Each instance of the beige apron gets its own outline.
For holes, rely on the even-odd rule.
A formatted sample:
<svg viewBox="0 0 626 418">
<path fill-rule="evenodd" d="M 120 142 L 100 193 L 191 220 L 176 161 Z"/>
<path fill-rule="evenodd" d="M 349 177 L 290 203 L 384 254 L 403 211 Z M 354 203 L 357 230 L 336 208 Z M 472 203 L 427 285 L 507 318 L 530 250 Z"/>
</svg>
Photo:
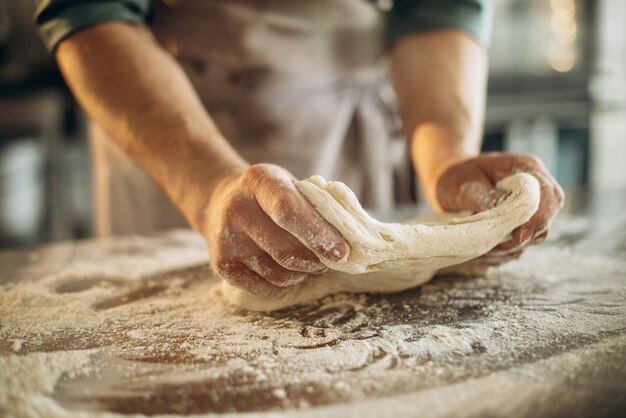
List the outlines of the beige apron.
<svg viewBox="0 0 626 418">
<path fill-rule="evenodd" d="M 269 162 L 281 165 L 300 178 L 316 174 L 348 184 L 367 207 L 381 211 L 389 210 L 399 197 L 407 199 L 411 181 L 405 147 L 394 108 L 394 96 L 386 77 L 387 71 L 384 54 L 384 15 L 373 3 L 363 0 L 302 1 L 282 0 L 169 0 L 160 3 L 153 29 L 160 42 L 182 65 L 220 130 L 240 154 L 251 163 Z M 186 224 L 182 217 L 152 180 L 94 126 L 92 132 L 95 188 L 96 231 L 99 235 L 143 233 Z"/>
</svg>

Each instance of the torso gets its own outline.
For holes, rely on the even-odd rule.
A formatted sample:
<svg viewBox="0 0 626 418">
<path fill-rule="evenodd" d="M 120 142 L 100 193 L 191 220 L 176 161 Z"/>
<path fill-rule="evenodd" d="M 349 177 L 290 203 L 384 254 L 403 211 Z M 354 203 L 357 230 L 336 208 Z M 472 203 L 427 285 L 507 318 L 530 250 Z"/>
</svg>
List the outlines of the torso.
<svg viewBox="0 0 626 418">
<path fill-rule="evenodd" d="M 269 162 L 282 165 L 300 178 L 316 174 L 347 183 L 368 206 L 387 210 L 394 194 L 393 171 L 397 166 L 407 167 L 399 149 L 403 146 L 394 112 L 393 94 L 387 81 L 384 48 L 385 15 L 371 3 L 363 0 L 305 1 L 275 0 L 163 0 L 159 5 L 153 29 L 160 42 L 181 64 L 198 92 L 209 113 L 225 136 L 243 157 L 252 163 Z"/>
</svg>

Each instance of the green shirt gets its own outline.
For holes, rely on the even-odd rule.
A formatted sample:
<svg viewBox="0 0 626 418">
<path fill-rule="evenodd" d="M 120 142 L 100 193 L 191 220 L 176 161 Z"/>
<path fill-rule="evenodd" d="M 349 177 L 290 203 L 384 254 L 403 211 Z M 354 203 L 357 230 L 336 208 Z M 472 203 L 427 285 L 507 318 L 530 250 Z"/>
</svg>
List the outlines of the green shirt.
<svg viewBox="0 0 626 418">
<path fill-rule="evenodd" d="M 417 33 L 446 28 L 456 28 L 466 31 L 484 45 L 488 43 L 491 29 L 492 9 L 490 0 L 395 0 L 392 8 L 389 12 L 388 36 L 391 44 L 402 37 Z M 35 15 L 35 23 L 40 35 L 49 50 L 53 50 L 61 40 L 74 33 L 91 25 L 108 21 L 123 21 L 141 24 L 149 24 L 154 17 L 155 9 L 155 0 L 40 0 Z"/>
</svg>

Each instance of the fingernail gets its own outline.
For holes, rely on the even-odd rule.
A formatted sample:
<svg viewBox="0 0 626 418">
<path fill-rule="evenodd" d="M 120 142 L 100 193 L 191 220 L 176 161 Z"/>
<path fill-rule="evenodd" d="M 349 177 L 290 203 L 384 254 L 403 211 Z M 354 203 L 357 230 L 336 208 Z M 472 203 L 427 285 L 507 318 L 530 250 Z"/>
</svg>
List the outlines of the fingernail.
<svg viewBox="0 0 626 418">
<path fill-rule="evenodd" d="M 327 253 L 328 254 L 328 258 L 334 261 L 345 261 L 348 257 L 350 250 L 349 246 L 340 242 L 333 245 Z"/>
<path fill-rule="evenodd" d="M 520 244 L 524 244 L 525 243 L 531 239 L 532 233 L 529 229 L 525 228 L 523 228 L 520 232 Z"/>
<path fill-rule="evenodd" d="M 539 234 L 537 234 L 534 238 L 535 242 L 539 243 L 545 241 L 548 237 L 548 232 L 547 230 L 543 232 Z"/>
</svg>

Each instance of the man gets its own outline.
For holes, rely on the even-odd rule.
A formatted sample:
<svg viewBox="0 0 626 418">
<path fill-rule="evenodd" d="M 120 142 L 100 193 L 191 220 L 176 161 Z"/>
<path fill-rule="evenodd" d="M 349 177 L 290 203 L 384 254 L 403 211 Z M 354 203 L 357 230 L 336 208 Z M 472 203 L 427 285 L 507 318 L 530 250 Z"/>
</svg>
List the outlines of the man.
<svg viewBox="0 0 626 418">
<path fill-rule="evenodd" d="M 435 210 L 482 210 L 494 205 L 500 196 L 493 186 L 498 180 L 519 170 L 533 173 L 542 184 L 541 205 L 535 217 L 514 232 L 512 240 L 497 247 L 484 261 L 490 263 L 518 256 L 525 247 L 546 237 L 548 224 L 563 203 L 563 191 L 536 157 L 514 154 L 479 155 L 487 70 L 485 46 L 489 30 L 489 8 L 484 0 L 436 0 L 380 2 L 380 7 L 366 0 L 306 1 L 270 0 L 170 0 L 156 3 L 146 0 L 46 0 L 39 6 L 35 20 L 46 44 L 53 51 L 67 83 L 92 120 L 98 230 L 101 234 L 141 232 L 177 224 L 177 215 L 161 197 L 159 190 L 135 165 L 143 168 L 194 228 L 208 240 L 213 268 L 232 284 L 260 296 L 277 296 L 287 287 L 325 269 L 318 256 L 338 260 L 348 257 L 350 244 L 312 208 L 294 186 L 294 178 L 316 174 L 346 182 L 363 200 L 379 205 L 389 200 L 393 189 L 394 146 L 394 115 L 386 87 L 390 77 L 396 94 L 401 122 L 425 194 Z M 317 250 L 312 253 L 302 242 Z"/>
</svg>

